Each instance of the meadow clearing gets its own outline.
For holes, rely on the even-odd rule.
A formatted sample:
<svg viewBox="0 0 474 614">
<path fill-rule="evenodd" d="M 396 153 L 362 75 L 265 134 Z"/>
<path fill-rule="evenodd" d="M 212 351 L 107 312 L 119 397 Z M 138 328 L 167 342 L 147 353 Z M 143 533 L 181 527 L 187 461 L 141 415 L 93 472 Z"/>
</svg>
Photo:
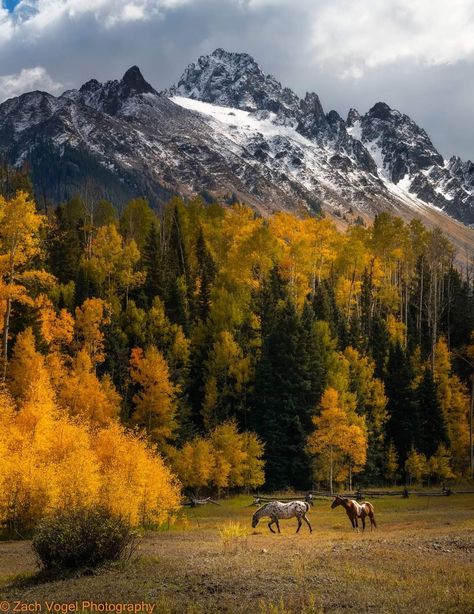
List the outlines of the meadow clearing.
<svg viewBox="0 0 474 614">
<path fill-rule="evenodd" d="M 4 603 L 40 604 L 36 611 L 46 611 L 45 603 L 73 604 L 88 600 L 98 603 L 154 603 L 154 612 L 163 613 L 264 613 L 355 612 L 466 613 L 474 611 L 474 494 L 448 497 L 373 498 L 378 528 L 375 532 L 353 533 L 344 509 L 330 510 L 331 500 L 317 500 L 309 513 L 314 533 L 304 525 L 297 536 L 295 519 L 281 521 L 282 535 L 271 535 L 264 520 L 252 530 L 251 517 L 256 508 L 248 507 L 252 497 L 241 496 L 223 501 L 222 505 L 183 510 L 176 524 L 168 530 L 143 534 L 134 555 L 129 561 L 106 568 L 96 574 L 45 582 L 37 578 L 34 558 L 29 541 L 0 541 L 0 598 L 2 611 L 8 611 Z"/>
</svg>

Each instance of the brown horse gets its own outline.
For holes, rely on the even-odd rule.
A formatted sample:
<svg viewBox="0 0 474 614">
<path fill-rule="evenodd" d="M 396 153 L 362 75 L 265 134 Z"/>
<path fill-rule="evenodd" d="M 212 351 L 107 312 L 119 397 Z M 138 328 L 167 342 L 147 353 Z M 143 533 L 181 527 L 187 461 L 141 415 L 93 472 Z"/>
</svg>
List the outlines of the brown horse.
<svg viewBox="0 0 474 614">
<path fill-rule="evenodd" d="M 353 527 L 354 530 L 358 530 L 358 519 L 361 518 L 363 530 L 365 530 L 365 520 L 368 515 L 371 525 L 371 529 L 377 526 L 374 515 L 374 508 L 372 504 L 368 502 L 364 502 L 360 504 L 356 501 L 343 496 L 337 495 L 334 500 L 330 508 L 333 509 L 340 505 L 344 507 Z"/>
</svg>

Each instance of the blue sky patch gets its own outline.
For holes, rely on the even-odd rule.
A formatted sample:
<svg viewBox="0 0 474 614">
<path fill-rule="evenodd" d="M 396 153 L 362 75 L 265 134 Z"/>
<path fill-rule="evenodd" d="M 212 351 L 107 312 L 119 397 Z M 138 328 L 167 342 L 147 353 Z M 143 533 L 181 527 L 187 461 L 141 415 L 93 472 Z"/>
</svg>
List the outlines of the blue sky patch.
<svg viewBox="0 0 474 614">
<path fill-rule="evenodd" d="M 5 8 L 10 11 L 13 11 L 16 5 L 19 4 L 20 0 L 3 0 L 2 5 L 3 3 L 4 8 Z"/>
</svg>

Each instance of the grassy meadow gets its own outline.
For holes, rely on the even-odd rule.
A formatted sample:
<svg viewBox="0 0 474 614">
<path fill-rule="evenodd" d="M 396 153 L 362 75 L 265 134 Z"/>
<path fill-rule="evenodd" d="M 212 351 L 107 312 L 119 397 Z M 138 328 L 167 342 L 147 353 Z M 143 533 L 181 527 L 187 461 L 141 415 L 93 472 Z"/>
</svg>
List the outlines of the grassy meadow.
<svg viewBox="0 0 474 614">
<path fill-rule="evenodd" d="M 39 603 L 44 613 L 46 603 L 71 604 L 85 600 L 100 602 L 154 603 L 154 613 L 263 613 L 356 612 L 464 613 L 474 611 L 474 495 L 455 495 L 450 497 L 373 498 L 378 526 L 375 532 L 354 533 L 343 509 L 330 510 L 330 500 L 317 500 L 309 513 L 313 533 L 304 525 L 296 536 L 296 519 L 281 521 L 282 535 L 271 535 L 264 520 L 253 531 L 250 521 L 254 508 L 248 506 L 252 498 L 242 496 L 224 501 L 222 505 L 183 510 L 175 525 L 168 530 L 143 534 L 134 555 L 128 562 L 109 567 L 95 574 L 46 582 L 37 577 L 34 558 L 29 541 L 0 541 L 0 608 L 7 612 L 4 602 L 9 602 L 12 612 L 16 602 L 23 604 Z"/>
</svg>

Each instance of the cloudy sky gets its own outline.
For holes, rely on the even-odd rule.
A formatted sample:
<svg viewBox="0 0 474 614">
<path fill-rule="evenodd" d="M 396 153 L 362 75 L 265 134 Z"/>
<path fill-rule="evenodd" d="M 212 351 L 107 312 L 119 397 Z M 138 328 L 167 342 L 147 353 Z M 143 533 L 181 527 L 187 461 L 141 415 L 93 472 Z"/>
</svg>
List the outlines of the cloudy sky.
<svg viewBox="0 0 474 614">
<path fill-rule="evenodd" d="M 0 100 L 33 89 L 44 89 L 53 93 L 77 86 L 92 77 L 104 80 L 120 77 L 129 66 L 138 64 L 147 79 L 157 89 L 165 88 L 177 80 L 188 63 L 218 47 L 234 51 L 245 51 L 254 56 L 264 71 L 274 75 L 301 95 L 312 90 L 319 94 L 326 112 L 334 108 L 344 116 L 351 106 L 364 113 L 377 101 L 382 100 L 408 114 L 426 129 L 435 144 L 445 157 L 455 154 L 474 160 L 474 1 L 468 0 L 130 0 L 0 0 Z"/>
</svg>

